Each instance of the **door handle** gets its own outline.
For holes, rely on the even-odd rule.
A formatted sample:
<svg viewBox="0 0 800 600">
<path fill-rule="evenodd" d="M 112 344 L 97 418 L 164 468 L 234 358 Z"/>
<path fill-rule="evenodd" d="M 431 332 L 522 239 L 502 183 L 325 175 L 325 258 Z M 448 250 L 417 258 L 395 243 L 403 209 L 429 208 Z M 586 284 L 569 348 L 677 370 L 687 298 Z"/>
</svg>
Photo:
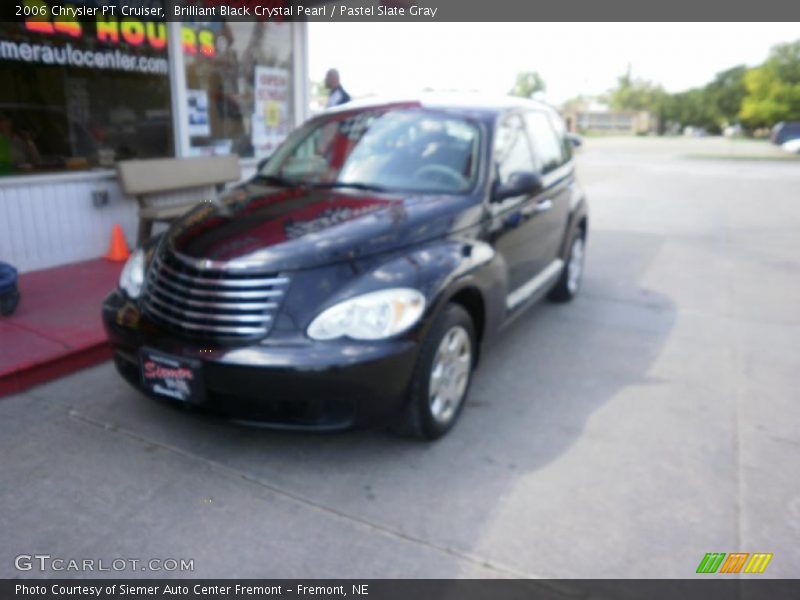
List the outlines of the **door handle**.
<svg viewBox="0 0 800 600">
<path fill-rule="evenodd" d="M 547 198 L 540 201 L 535 204 L 529 204 L 523 207 L 521 211 L 522 216 L 527 219 L 535 215 L 546 211 L 553 207 L 553 203 L 552 199 Z"/>
</svg>

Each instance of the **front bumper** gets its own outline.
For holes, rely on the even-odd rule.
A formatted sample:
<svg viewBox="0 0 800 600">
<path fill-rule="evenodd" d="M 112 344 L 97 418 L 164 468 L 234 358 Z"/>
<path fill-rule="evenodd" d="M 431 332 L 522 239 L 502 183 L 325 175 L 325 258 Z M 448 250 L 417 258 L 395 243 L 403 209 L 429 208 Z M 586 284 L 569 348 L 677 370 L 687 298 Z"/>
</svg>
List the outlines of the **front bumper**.
<svg viewBox="0 0 800 600">
<path fill-rule="evenodd" d="M 417 356 L 418 344 L 409 338 L 368 343 L 348 341 L 317 342 L 275 332 L 263 341 L 244 346 L 205 345 L 201 342 L 185 339 L 160 329 L 149 321 L 121 292 L 115 290 L 103 303 L 103 320 L 114 354 L 116 368 L 127 381 L 144 393 L 138 359 L 143 346 L 176 357 L 200 361 L 205 391 L 203 402 L 189 406 L 241 421 L 247 421 L 277 428 L 311 430 L 337 430 L 389 423 L 401 412 Z"/>
</svg>

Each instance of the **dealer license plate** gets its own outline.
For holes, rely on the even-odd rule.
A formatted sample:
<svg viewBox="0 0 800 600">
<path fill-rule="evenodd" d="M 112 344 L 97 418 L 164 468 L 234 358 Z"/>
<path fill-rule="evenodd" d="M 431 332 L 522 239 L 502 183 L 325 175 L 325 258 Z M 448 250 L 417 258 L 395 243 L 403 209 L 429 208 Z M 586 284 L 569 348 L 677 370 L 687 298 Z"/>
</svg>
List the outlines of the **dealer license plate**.
<svg viewBox="0 0 800 600">
<path fill-rule="evenodd" d="M 156 395 L 173 399 L 177 401 L 195 404 L 201 403 L 203 399 L 202 366 L 200 361 L 177 357 L 148 349 L 144 347 L 140 354 L 140 361 L 142 381 L 146 390 Z"/>
</svg>

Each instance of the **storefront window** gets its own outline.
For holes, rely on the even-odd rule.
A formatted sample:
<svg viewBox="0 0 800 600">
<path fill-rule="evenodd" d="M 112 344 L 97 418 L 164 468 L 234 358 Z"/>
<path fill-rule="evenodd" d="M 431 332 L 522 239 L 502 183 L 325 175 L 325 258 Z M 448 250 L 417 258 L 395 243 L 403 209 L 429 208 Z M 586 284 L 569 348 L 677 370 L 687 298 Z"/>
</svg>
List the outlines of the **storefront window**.
<svg viewBox="0 0 800 600">
<path fill-rule="evenodd" d="M 187 122 L 191 155 L 238 154 L 242 157 L 261 157 L 270 154 L 291 130 L 294 120 L 292 90 L 292 26 L 288 23 L 256 22 L 208 22 L 191 24 L 194 35 L 185 26 L 183 36 L 187 94 Z M 186 44 L 195 41 L 195 51 L 186 51 Z"/>
<path fill-rule="evenodd" d="M 118 159 L 174 156 L 165 24 L 140 22 L 132 19 L 121 22 L 112 19 L 80 22 L 44 18 L 21 23 L 0 22 L 0 175 L 112 166 Z"/>
<path fill-rule="evenodd" d="M 167 35 L 170 28 L 167 23 L 100 17 L 78 21 L 44 16 L 21 22 L 0 22 L 0 175 L 106 167 L 124 159 L 175 156 Z M 269 156 L 294 126 L 292 25 L 288 23 L 258 22 L 193 22 L 180 25 L 180 42 L 185 70 L 186 101 L 176 119 L 188 128 L 189 155 L 238 154 L 244 158 Z M 29 3 L 47 5 L 43 0 L 25 0 Z M 149 5 L 161 5 L 160 0 L 148 0 Z"/>
</svg>

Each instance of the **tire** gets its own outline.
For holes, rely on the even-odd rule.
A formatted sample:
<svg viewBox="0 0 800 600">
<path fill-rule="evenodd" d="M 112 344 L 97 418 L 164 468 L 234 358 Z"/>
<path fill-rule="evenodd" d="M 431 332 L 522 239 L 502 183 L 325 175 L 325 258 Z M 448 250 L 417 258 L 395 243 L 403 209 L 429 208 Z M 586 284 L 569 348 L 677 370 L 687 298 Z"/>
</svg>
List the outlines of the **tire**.
<svg viewBox="0 0 800 600">
<path fill-rule="evenodd" d="M 571 239 L 566 260 L 560 276 L 557 282 L 548 295 L 548 299 L 554 302 L 569 302 L 579 293 L 583 277 L 585 254 L 585 233 L 583 229 L 578 229 Z"/>
<path fill-rule="evenodd" d="M 409 388 L 407 403 L 404 413 L 394 428 L 400 434 L 425 440 L 435 440 L 447 433 L 454 425 L 461 413 L 470 387 L 477 349 L 474 324 L 469 314 L 462 306 L 450 303 L 442 310 L 423 341 Z M 434 370 L 438 370 L 441 392 L 432 397 L 432 389 L 435 385 Z"/>
</svg>

